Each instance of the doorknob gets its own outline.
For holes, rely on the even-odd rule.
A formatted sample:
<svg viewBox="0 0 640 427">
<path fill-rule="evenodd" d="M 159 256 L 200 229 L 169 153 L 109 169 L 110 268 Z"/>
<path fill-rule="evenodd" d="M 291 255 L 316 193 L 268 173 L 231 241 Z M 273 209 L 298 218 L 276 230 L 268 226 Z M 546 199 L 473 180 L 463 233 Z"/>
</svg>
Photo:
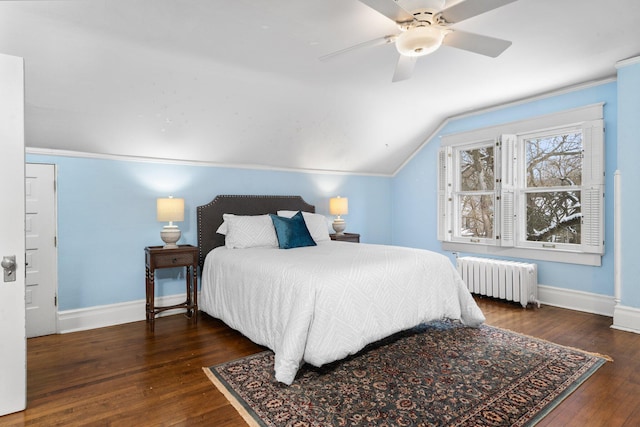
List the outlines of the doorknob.
<svg viewBox="0 0 640 427">
<path fill-rule="evenodd" d="M 11 256 L 4 256 L 0 264 L 4 271 L 4 282 L 11 282 L 16 280 L 15 276 L 16 264 L 16 259 L 15 255 Z"/>
</svg>

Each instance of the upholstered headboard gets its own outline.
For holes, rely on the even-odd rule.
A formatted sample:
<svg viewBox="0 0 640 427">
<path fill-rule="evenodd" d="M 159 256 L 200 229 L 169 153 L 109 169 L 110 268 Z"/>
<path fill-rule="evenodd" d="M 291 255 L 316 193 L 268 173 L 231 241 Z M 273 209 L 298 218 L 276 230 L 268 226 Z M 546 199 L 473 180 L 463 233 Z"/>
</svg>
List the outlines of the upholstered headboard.
<svg viewBox="0 0 640 427">
<path fill-rule="evenodd" d="M 225 244 L 224 236 L 215 232 L 223 222 L 223 214 L 227 213 L 239 215 L 259 215 L 271 213 L 276 214 L 278 210 L 299 210 L 315 213 L 315 206 L 308 204 L 299 196 L 240 195 L 218 195 L 208 204 L 197 207 L 198 242 L 199 252 L 199 262 L 201 269 L 206 256 L 212 249 Z"/>
</svg>

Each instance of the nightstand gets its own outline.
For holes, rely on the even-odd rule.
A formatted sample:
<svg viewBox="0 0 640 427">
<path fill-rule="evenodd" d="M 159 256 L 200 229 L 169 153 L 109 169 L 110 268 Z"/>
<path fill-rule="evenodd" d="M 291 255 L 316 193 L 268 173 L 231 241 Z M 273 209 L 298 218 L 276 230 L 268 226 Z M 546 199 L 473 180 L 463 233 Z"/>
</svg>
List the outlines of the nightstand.
<svg viewBox="0 0 640 427">
<path fill-rule="evenodd" d="M 187 311 L 187 316 L 197 322 L 198 309 L 197 302 L 197 279 L 198 257 L 198 248 L 191 245 L 179 245 L 179 248 L 168 249 L 164 249 L 163 246 L 150 246 L 145 248 L 146 284 L 146 319 L 152 332 L 154 328 L 155 319 L 156 315 L 163 311 L 172 309 L 185 308 Z M 155 307 L 155 270 L 162 268 L 174 268 L 177 267 L 186 267 L 186 302 L 169 306 Z"/>
<path fill-rule="evenodd" d="M 337 234 L 330 234 L 330 236 L 331 240 L 358 243 L 360 242 L 360 235 L 356 233 L 344 233 L 339 235 Z"/>
</svg>

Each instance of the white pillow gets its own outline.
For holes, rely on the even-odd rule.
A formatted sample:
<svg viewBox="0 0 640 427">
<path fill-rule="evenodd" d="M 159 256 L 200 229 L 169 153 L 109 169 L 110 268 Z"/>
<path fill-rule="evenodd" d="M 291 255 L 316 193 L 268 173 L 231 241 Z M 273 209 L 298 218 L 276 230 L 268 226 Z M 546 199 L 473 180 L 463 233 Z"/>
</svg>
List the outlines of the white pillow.
<svg viewBox="0 0 640 427">
<path fill-rule="evenodd" d="M 306 212 L 302 212 L 307 227 L 312 237 L 315 242 L 330 240 L 327 218 L 323 215 Z M 283 210 L 276 213 L 280 216 L 290 218 L 299 211 L 291 211 Z"/>
<path fill-rule="evenodd" d="M 228 249 L 259 247 L 278 247 L 278 242 L 273 223 L 269 215 L 244 216 L 229 214 L 223 214 L 223 222 L 216 232 L 225 235 L 225 245 Z"/>
</svg>

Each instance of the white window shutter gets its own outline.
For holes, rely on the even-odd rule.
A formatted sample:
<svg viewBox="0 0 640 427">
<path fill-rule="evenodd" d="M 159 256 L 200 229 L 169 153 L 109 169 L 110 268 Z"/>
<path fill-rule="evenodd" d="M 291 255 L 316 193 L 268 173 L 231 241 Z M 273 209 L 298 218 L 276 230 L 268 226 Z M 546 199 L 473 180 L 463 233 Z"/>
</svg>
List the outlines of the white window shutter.
<svg viewBox="0 0 640 427">
<path fill-rule="evenodd" d="M 437 184 L 438 188 L 437 201 L 437 237 L 439 241 L 451 241 L 451 211 L 450 190 L 452 181 L 451 172 L 451 147 L 443 147 L 439 149 L 438 158 L 438 180 Z"/>
<path fill-rule="evenodd" d="M 583 168 L 583 189 L 581 198 L 582 206 L 582 244 L 584 252 L 604 254 L 604 169 L 605 164 L 604 147 L 604 129 L 602 120 L 594 120 L 583 123 L 583 145 L 584 149 Z"/>
<path fill-rule="evenodd" d="M 499 246 L 504 246 L 511 247 L 515 245 L 515 220 L 516 222 L 515 189 L 516 151 L 517 135 L 503 134 L 500 138 L 500 152 L 501 172 L 499 212 L 500 216 L 499 230 L 500 236 Z"/>
<path fill-rule="evenodd" d="M 584 189 L 582 193 L 582 212 L 583 216 L 582 227 L 582 244 L 584 252 L 604 254 L 604 238 L 603 225 L 604 214 L 603 210 L 604 200 L 603 189 L 596 187 L 594 188 Z"/>
<path fill-rule="evenodd" d="M 582 127 L 583 137 L 584 156 L 583 163 L 583 186 L 587 187 L 594 185 L 604 185 L 604 168 L 605 164 L 604 153 L 604 131 L 603 120 L 592 120 L 584 123 Z"/>
</svg>

